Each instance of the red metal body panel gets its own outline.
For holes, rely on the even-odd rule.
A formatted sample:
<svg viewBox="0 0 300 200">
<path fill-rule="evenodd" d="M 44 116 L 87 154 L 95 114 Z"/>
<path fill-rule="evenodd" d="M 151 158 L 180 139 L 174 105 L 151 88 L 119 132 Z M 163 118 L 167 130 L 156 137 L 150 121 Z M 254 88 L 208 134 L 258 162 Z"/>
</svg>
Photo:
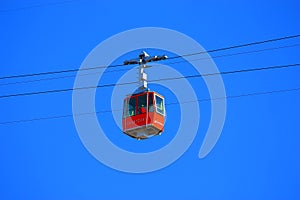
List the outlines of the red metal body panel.
<svg viewBox="0 0 300 200">
<path fill-rule="evenodd" d="M 145 92 L 126 97 L 124 102 L 128 103 L 129 99 L 135 99 L 136 103 L 135 114 L 132 116 L 128 116 L 127 112 L 128 112 L 127 107 L 124 107 L 125 116 L 123 113 L 122 126 L 123 132 L 135 138 L 141 139 L 145 139 L 154 135 L 160 134 L 164 129 L 165 116 L 157 112 L 155 101 L 155 94 L 162 99 L 164 97 L 154 92 L 147 91 L 149 92 Z M 147 103 L 146 108 L 138 108 L 138 102 L 139 96 L 144 96 L 142 95 L 147 95 Z M 151 101 L 151 110 L 149 107 Z M 126 106 L 128 105 L 123 105 Z"/>
<path fill-rule="evenodd" d="M 159 114 L 155 112 L 147 112 L 149 113 L 139 114 L 137 115 L 124 118 L 123 117 L 122 123 L 123 127 L 123 131 L 130 130 L 143 126 L 148 125 L 152 125 L 158 129 L 162 131 L 163 131 L 164 125 L 164 116 Z"/>
</svg>

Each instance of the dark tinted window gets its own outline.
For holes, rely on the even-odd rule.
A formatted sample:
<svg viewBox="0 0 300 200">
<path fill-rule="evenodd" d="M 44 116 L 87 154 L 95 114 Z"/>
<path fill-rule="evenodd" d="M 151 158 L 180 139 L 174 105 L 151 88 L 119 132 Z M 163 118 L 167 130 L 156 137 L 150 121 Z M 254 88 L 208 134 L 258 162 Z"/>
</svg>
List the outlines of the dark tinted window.
<svg viewBox="0 0 300 200">
<path fill-rule="evenodd" d="M 147 105 L 147 94 L 143 94 L 145 95 L 138 96 L 138 114 L 146 113 Z"/>
<path fill-rule="evenodd" d="M 136 98 L 131 98 L 129 99 L 128 108 L 128 116 L 131 116 L 136 115 Z"/>
</svg>

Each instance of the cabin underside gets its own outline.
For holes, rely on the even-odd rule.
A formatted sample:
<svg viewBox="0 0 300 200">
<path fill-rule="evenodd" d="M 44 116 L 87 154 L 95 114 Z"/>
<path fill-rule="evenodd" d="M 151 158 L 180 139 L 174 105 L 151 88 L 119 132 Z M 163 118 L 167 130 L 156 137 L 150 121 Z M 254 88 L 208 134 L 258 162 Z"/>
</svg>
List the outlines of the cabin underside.
<svg viewBox="0 0 300 200">
<path fill-rule="evenodd" d="M 156 135 L 160 135 L 162 131 L 163 130 L 159 129 L 151 124 L 147 125 L 146 125 L 136 128 L 126 130 L 123 132 L 131 137 L 138 139 L 138 140 L 143 139 L 147 139 Z"/>
</svg>

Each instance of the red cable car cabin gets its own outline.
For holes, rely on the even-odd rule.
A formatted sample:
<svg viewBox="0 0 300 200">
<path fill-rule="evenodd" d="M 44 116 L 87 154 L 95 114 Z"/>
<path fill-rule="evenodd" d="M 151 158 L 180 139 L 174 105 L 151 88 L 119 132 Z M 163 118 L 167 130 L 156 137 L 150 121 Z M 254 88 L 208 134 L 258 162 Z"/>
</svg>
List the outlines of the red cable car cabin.
<svg viewBox="0 0 300 200">
<path fill-rule="evenodd" d="M 123 132 L 128 135 L 134 138 L 139 139 L 146 139 L 155 135 L 159 135 L 163 132 L 164 128 L 165 114 L 164 97 L 156 92 L 146 91 L 141 93 L 135 94 L 128 96 L 124 99 L 123 115 L 122 124 Z"/>
</svg>

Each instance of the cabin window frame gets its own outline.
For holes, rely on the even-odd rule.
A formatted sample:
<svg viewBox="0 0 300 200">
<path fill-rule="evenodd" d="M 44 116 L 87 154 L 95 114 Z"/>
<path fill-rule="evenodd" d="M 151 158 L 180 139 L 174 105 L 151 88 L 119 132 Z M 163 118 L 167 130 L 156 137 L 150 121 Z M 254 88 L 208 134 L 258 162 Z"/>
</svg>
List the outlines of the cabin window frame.
<svg viewBox="0 0 300 200">
<path fill-rule="evenodd" d="M 128 98 L 127 103 L 126 117 L 131 117 L 137 115 L 137 98 L 136 96 L 132 97 L 132 96 Z M 132 109 L 129 109 L 129 105 L 132 105 L 130 104 L 131 100 L 134 100 L 134 105 Z M 132 115 L 131 112 L 131 111 L 133 111 Z"/>
<path fill-rule="evenodd" d="M 155 106 L 156 110 L 155 108 L 156 113 L 160 114 L 161 115 L 165 116 L 165 109 L 164 98 L 156 94 L 155 95 Z M 157 100 L 158 97 L 161 101 L 159 102 Z M 157 104 L 159 103 L 159 105 Z"/>
</svg>

